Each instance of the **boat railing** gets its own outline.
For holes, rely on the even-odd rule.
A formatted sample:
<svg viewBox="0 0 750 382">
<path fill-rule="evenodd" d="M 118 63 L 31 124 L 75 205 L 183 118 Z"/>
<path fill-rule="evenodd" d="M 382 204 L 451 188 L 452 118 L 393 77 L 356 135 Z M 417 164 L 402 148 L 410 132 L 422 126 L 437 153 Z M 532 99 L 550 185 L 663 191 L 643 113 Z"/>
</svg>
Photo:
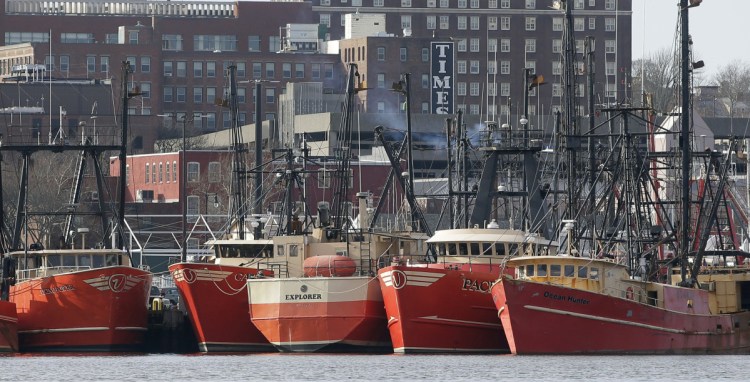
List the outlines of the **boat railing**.
<svg viewBox="0 0 750 382">
<path fill-rule="evenodd" d="M 377 265 L 377 269 L 392 265 L 423 265 L 431 263 L 434 264 L 443 264 L 448 269 L 465 269 L 467 266 L 470 272 L 473 265 L 481 265 L 483 271 L 495 268 L 502 269 L 505 264 L 504 258 L 492 256 L 439 256 L 437 261 L 431 260 L 425 255 L 399 255 L 385 254 L 378 258 Z"/>
<path fill-rule="evenodd" d="M 35 268 L 29 269 L 17 270 L 17 276 L 19 281 L 22 280 L 31 279 L 41 277 L 46 277 L 64 273 L 74 272 L 79 271 L 92 269 L 92 266 L 58 266 L 54 267 L 47 267 Z"/>
</svg>

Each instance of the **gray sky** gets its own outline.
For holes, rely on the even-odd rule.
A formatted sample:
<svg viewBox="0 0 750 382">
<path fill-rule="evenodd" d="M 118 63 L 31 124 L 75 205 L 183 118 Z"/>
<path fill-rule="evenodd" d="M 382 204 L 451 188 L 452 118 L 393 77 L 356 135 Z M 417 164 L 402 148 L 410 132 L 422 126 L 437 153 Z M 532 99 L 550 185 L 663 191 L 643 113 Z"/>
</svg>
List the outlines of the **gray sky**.
<svg viewBox="0 0 750 382">
<path fill-rule="evenodd" d="M 734 60 L 740 60 L 750 65 L 750 45 L 747 40 L 750 35 L 750 0 L 704 0 L 700 6 L 689 9 L 689 30 L 694 43 L 694 60 L 704 60 L 706 66 L 703 70 L 705 75 L 711 76 L 721 67 Z M 679 9 L 677 5 L 680 0 L 633 0 L 633 60 L 638 59 L 664 48 L 673 51 L 679 42 L 676 35 Z"/>
</svg>

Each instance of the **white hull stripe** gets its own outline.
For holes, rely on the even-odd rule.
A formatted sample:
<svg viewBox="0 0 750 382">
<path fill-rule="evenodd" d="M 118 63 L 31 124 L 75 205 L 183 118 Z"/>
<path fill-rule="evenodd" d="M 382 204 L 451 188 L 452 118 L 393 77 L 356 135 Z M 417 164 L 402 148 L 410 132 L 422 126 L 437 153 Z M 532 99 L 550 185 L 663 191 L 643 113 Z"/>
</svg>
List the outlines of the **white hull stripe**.
<svg viewBox="0 0 750 382">
<path fill-rule="evenodd" d="M 394 353 L 416 352 L 453 352 L 476 353 L 499 352 L 507 351 L 507 349 L 497 348 L 482 349 L 470 348 L 459 348 L 419 347 L 399 347 L 394 349 Z"/>
<path fill-rule="evenodd" d="M 187 268 L 185 269 L 180 269 L 174 272 L 175 281 L 185 281 L 184 272 L 188 269 L 195 274 L 195 281 L 220 281 L 225 279 L 233 272 L 216 270 Z"/>
<path fill-rule="evenodd" d="M 542 307 L 529 305 L 524 305 L 524 308 L 548 313 L 572 316 L 586 319 L 617 324 L 631 326 L 672 333 L 681 334 L 706 335 L 715 334 L 715 333 L 706 331 L 704 332 L 690 332 L 683 330 L 675 329 L 629 321 L 579 313 L 570 312 L 561 310 Z"/>
<path fill-rule="evenodd" d="M 43 329 L 31 330 L 19 331 L 19 333 L 27 334 L 48 333 L 54 333 L 75 332 L 79 332 L 102 331 L 106 331 L 110 329 L 107 327 L 84 327 L 80 328 L 70 328 L 48 329 Z"/>
<path fill-rule="evenodd" d="M 401 273 L 405 279 L 396 282 L 403 284 L 399 287 L 408 286 L 412 286 L 427 287 L 446 275 L 443 273 L 437 273 L 418 271 L 410 271 L 392 270 L 381 274 L 381 278 L 386 286 L 390 287 L 394 286 L 394 273 Z"/>
<path fill-rule="evenodd" d="M 272 346 L 268 343 L 256 343 L 234 342 L 199 342 L 199 345 L 222 345 L 243 346 L 260 346 L 269 347 Z"/>
<path fill-rule="evenodd" d="M 379 342 L 362 341 L 344 340 L 327 340 L 325 341 L 292 341 L 270 342 L 273 346 L 284 346 L 288 347 L 310 345 L 319 345 L 338 344 L 342 344 L 362 346 L 376 346 L 389 344 L 391 343 Z"/>
<path fill-rule="evenodd" d="M 419 319 L 430 321 L 448 323 L 473 325 L 477 326 L 494 327 L 500 328 L 502 323 L 492 323 L 472 321 L 461 320 L 442 318 L 435 316 L 424 316 Z"/>
<path fill-rule="evenodd" d="M 6 316 L 4 315 L 0 315 L 0 321 L 7 321 L 15 323 L 18 321 L 17 317 Z"/>
</svg>

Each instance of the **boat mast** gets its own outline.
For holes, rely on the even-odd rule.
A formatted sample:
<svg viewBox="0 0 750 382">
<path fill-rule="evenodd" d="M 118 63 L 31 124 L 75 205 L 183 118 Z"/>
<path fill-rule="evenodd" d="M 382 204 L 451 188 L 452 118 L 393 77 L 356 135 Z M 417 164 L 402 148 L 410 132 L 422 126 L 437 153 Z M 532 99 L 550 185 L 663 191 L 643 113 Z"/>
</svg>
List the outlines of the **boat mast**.
<svg viewBox="0 0 750 382">
<path fill-rule="evenodd" d="M 681 40 L 681 58 L 680 62 L 681 78 L 681 108 L 680 119 L 681 123 L 680 146 L 682 154 L 681 167 L 681 189 L 682 193 L 681 198 L 682 213 L 680 226 L 681 228 L 680 241 L 681 261 L 681 280 L 686 281 L 687 261 L 687 257 L 689 252 L 690 200 L 691 195 L 690 190 L 690 170 L 691 158 L 690 129 L 690 111 L 691 111 L 689 74 L 690 66 L 688 8 L 689 0 L 680 0 L 681 28 L 680 32 Z"/>
</svg>

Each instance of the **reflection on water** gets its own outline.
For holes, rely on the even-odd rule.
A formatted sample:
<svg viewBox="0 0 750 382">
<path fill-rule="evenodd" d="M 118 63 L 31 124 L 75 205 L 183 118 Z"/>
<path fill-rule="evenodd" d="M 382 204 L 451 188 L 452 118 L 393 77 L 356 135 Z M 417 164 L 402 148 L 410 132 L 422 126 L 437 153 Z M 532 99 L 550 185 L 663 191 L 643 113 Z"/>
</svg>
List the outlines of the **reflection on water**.
<svg viewBox="0 0 750 382">
<path fill-rule="evenodd" d="M 385 382 L 422 380 L 461 381 L 563 381 L 579 380 L 590 381 L 747 381 L 745 366 L 750 360 L 750 356 L 523 356 L 501 355 L 381 355 L 347 354 L 284 354 L 274 353 L 231 355 L 210 355 L 134 354 L 28 353 L 0 357 L 0 380 L 25 381 L 79 381 L 120 380 L 124 381 L 199 380 L 203 381 L 288 380 L 330 381 L 334 380 L 377 381 Z"/>
</svg>

